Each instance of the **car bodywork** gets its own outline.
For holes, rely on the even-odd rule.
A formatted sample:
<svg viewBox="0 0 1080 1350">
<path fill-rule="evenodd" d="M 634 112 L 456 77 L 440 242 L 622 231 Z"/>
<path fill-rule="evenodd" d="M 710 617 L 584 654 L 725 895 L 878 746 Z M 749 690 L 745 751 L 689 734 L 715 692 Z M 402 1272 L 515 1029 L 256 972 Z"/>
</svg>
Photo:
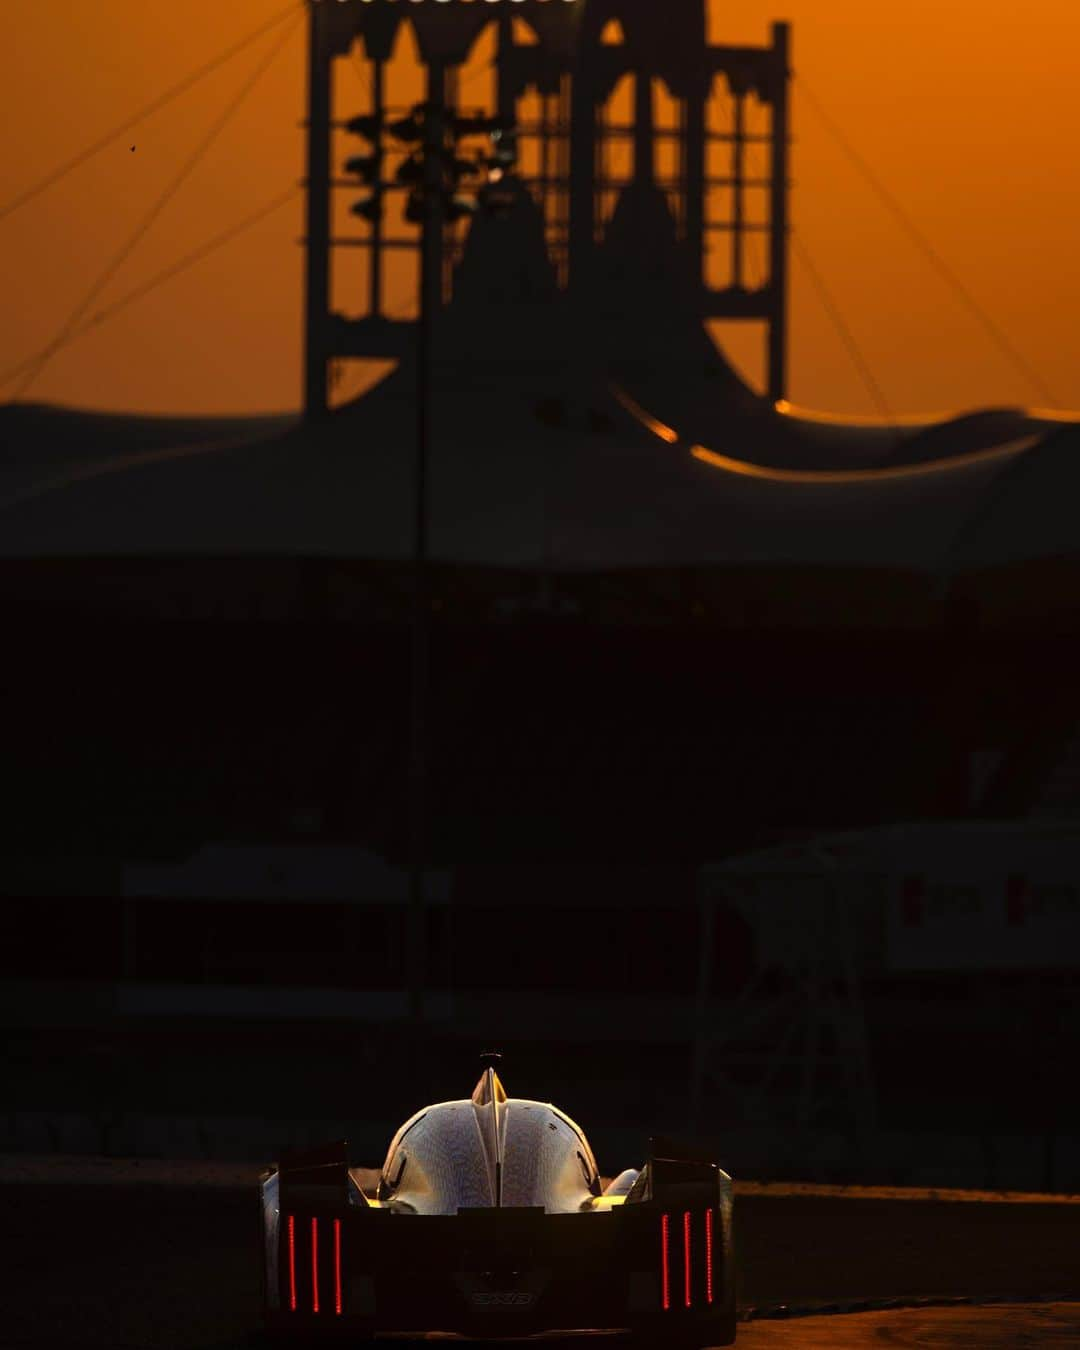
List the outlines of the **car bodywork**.
<svg viewBox="0 0 1080 1350">
<path fill-rule="evenodd" d="M 374 1196 L 366 1194 L 348 1163 L 344 1142 L 285 1158 L 261 1177 L 266 1318 L 269 1330 L 302 1340 L 320 1332 L 355 1340 L 382 1334 L 450 1331 L 473 1337 L 509 1337 L 546 1331 L 607 1328 L 662 1334 L 685 1345 L 727 1345 L 735 1340 L 732 1181 L 716 1164 L 687 1157 L 672 1145 L 655 1139 L 643 1168 L 625 1170 L 603 1188 L 593 1152 L 578 1125 L 551 1104 L 507 1097 L 494 1067 L 487 1066 L 470 1098 L 431 1105 L 406 1121 L 392 1139 Z"/>
</svg>

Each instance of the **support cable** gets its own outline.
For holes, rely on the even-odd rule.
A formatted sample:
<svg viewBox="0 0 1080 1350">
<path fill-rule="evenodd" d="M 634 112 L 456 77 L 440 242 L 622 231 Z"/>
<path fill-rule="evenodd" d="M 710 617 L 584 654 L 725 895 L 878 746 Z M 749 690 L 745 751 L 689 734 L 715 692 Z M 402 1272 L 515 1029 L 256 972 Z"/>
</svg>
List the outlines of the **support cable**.
<svg viewBox="0 0 1080 1350">
<path fill-rule="evenodd" d="M 71 332 L 53 350 L 58 350 L 86 335 L 159 287 L 184 272 L 251 228 L 298 196 L 301 190 L 298 186 L 293 186 L 241 220 L 205 242 L 124 295 L 95 313 Z M 46 348 L 21 361 L 18 365 L 0 374 L 0 387 L 37 365 L 51 350 Z"/>
<path fill-rule="evenodd" d="M 266 203 L 260 208 L 196 248 L 91 316 L 65 339 L 63 346 L 71 344 L 117 316 L 131 305 L 197 264 L 271 215 L 299 195 L 302 188 L 293 186 Z M 22 360 L 18 365 L 0 373 L 0 387 L 37 364 L 43 353 L 38 352 Z M 415 317 L 415 301 L 407 297 L 386 311 L 385 317 L 392 321 Z"/>
<path fill-rule="evenodd" d="M 67 342 L 86 312 L 126 260 L 191 174 L 247 98 L 261 77 L 298 28 L 298 21 L 290 26 L 282 36 L 265 55 L 190 155 L 172 181 L 151 207 L 132 234 L 98 277 L 87 293 L 71 313 L 58 334 L 40 354 L 36 364 L 25 376 L 15 392 L 14 400 L 20 399 L 42 372 L 55 353 Z"/>
<path fill-rule="evenodd" d="M 206 77 L 217 70 L 298 9 L 297 0 L 293 1 L 245 37 L 232 45 L 209 62 L 192 72 L 128 118 L 0 208 L 0 221 L 20 209 L 63 178 L 99 153 L 115 140 L 185 93 Z"/>
<path fill-rule="evenodd" d="M 852 331 L 847 324 L 824 279 L 811 257 L 806 245 L 793 228 L 789 235 L 795 252 L 806 271 L 822 305 L 833 324 L 866 387 L 882 416 L 891 426 L 895 426 L 894 415 Z"/>
<path fill-rule="evenodd" d="M 1060 404 L 1037 370 L 1029 364 L 1000 327 L 949 265 L 864 157 L 852 144 L 838 124 L 825 109 L 801 77 L 796 82 L 808 105 L 840 148 L 933 268 L 948 285 L 980 325 L 1000 352 L 1018 373 L 1022 375 L 1048 405 Z"/>
<path fill-rule="evenodd" d="M 181 257 L 91 316 L 61 339 L 24 359 L 0 373 L 0 387 L 19 377 L 56 352 L 85 336 L 117 316 L 131 305 L 191 268 L 255 226 L 298 196 L 301 190 L 297 185 L 281 193 L 250 214 Z M 79 157 L 79 163 L 134 124 L 194 83 L 196 79 L 216 68 L 241 49 L 237 45 L 172 91 Z M 386 318 L 403 319 L 416 309 L 414 301 L 408 298 L 387 311 Z M 265 25 L 245 40 L 244 46 L 265 32 L 270 25 Z M 473 74 L 466 84 L 492 67 L 492 61 Z M 292 5 L 273 20 L 274 25 L 297 7 Z M 20 201 L 0 211 L 0 219 L 7 211 L 16 209 Z M 65 170 L 61 170 L 53 177 L 60 177 Z M 69 168 L 77 167 L 73 160 Z M 37 192 L 49 184 L 43 183 Z"/>
<path fill-rule="evenodd" d="M 352 66 L 359 82 L 363 88 L 365 96 L 370 101 L 372 94 L 372 80 L 366 62 L 354 45 L 352 49 Z M 379 110 L 373 107 L 371 111 L 376 112 Z"/>
</svg>

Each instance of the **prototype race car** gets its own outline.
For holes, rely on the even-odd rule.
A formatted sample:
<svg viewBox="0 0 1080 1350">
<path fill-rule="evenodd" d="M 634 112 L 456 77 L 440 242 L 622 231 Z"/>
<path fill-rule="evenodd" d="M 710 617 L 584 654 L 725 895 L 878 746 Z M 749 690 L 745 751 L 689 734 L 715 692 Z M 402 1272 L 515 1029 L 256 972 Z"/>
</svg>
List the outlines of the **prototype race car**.
<svg viewBox="0 0 1080 1350">
<path fill-rule="evenodd" d="M 342 1142 L 308 1153 L 284 1157 L 261 1177 L 267 1329 L 300 1341 L 322 1331 L 355 1341 L 388 1333 L 456 1332 L 469 1337 L 512 1337 L 559 1330 L 622 1329 L 697 1348 L 735 1342 L 732 1181 L 716 1164 L 691 1159 L 670 1144 L 654 1139 L 644 1167 L 624 1170 L 603 1189 L 591 1148 L 576 1123 L 551 1104 L 507 1097 L 490 1055 L 471 1098 L 434 1104 L 412 1115 L 393 1137 L 373 1196 L 364 1193 Z"/>
</svg>

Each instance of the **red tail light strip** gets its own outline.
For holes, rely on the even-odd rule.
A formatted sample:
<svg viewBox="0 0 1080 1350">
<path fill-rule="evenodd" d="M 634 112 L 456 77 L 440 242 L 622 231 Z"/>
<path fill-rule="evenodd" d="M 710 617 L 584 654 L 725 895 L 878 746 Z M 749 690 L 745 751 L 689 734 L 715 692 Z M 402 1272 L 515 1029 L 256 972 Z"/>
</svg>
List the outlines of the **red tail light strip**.
<svg viewBox="0 0 1080 1350">
<path fill-rule="evenodd" d="M 340 1316 L 343 1310 L 342 1295 L 341 1262 L 341 1220 L 336 1218 L 333 1221 L 334 1251 L 334 1278 L 335 1300 L 335 1314 Z"/>
<path fill-rule="evenodd" d="M 684 1280 L 684 1303 L 687 1308 L 691 1307 L 692 1299 L 691 1233 L 691 1215 L 689 1211 L 684 1211 L 683 1216 Z"/>
<path fill-rule="evenodd" d="M 662 1308 L 667 1311 L 670 1307 L 670 1265 L 669 1240 L 670 1216 L 666 1213 L 661 1216 L 661 1294 Z"/>
<path fill-rule="evenodd" d="M 289 1304 L 291 1312 L 297 1310 L 295 1247 L 295 1217 L 290 1214 L 287 1219 L 288 1262 L 289 1272 Z"/>
<path fill-rule="evenodd" d="M 713 1278 L 713 1211 L 710 1207 L 705 1213 L 705 1241 L 706 1263 L 706 1302 L 711 1305 L 714 1301 Z"/>
<path fill-rule="evenodd" d="M 312 1268 L 312 1311 L 317 1314 L 320 1310 L 319 1297 L 318 1258 L 318 1219 L 313 1217 L 311 1221 L 311 1246 Z"/>
</svg>

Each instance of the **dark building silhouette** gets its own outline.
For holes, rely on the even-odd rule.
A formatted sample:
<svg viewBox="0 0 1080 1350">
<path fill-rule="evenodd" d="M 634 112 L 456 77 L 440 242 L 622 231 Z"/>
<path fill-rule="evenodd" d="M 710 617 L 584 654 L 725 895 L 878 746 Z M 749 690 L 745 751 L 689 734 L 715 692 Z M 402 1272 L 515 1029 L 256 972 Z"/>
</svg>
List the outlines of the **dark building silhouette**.
<svg viewBox="0 0 1080 1350">
<path fill-rule="evenodd" d="M 783 388 L 788 36 L 782 24 L 762 49 L 705 45 L 701 2 L 660 6 L 571 0 L 556 5 L 312 4 L 307 420 L 134 418 L 13 404 L 2 411 L 4 498 L 0 553 L 21 661 L 12 675 L 14 702 L 60 681 L 49 717 L 73 719 L 38 795 L 24 791 L 25 828 L 43 839 L 98 834 L 87 805 L 117 793 L 136 810 L 107 811 L 120 848 L 180 831 L 197 839 L 285 830 L 295 804 L 320 803 L 327 830 L 399 850 L 408 576 L 413 543 L 414 324 L 388 318 L 379 297 L 392 241 L 414 250 L 419 232 L 405 221 L 355 224 L 367 263 L 366 313 L 346 320 L 325 286 L 332 241 L 326 205 L 353 109 L 331 103 L 332 72 L 348 52 L 371 61 L 374 110 L 402 23 L 413 24 L 429 76 L 453 103 L 459 65 L 485 33 L 496 41 L 493 104 L 521 121 L 520 179 L 509 215 L 478 218 L 447 243 L 446 304 L 435 325 L 430 501 L 434 650 L 433 771 L 444 806 L 435 847 L 444 855 L 614 856 L 629 847 L 657 857 L 700 858 L 786 830 L 966 811 L 969 756 L 990 750 L 1001 757 L 979 809 L 1020 811 L 1037 796 L 1045 762 L 1074 716 L 1068 675 L 1076 620 L 1075 427 L 1067 417 L 1003 408 L 920 425 L 859 426 L 803 416 L 773 396 Z M 772 390 L 756 395 L 737 378 L 703 327 L 717 313 L 767 320 Z M 398 356 L 399 368 L 368 395 L 321 418 L 327 362 L 359 354 Z M 771 271 L 753 288 L 740 270 L 754 224 L 740 199 L 763 194 Z M 131 749 L 99 759 L 86 712 L 100 697 Z M 82 652 L 87 704 L 59 696 L 72 645 Z M 38 770 L 38 727 L 21 725 L 29 784 Z M 753 133 L 767 158 L 764 188 L 745 170 Z M 148 776 L 169 805 L 143 812 Z M 712 236 L 722 239 L 723 275 L 709 273 Z M 616 123 L 610 104 L 618 89 L 634 115 Z"/>
<path fill-rule="evenodd" d="M 456 106 L 457 68 L 485 33 L 496 40 L 494 111 L 521 121 L 520 172 L 510 213 L 447 234 L 444 304 L 435 324 L 430 493 L 430 860 L 449 888 L 432 907 L 430 988 L 462 994 L 459 1032 L 480 1035 L 494 970 L 538 998 L 518 1032 L 541 1062 L 543 968 L 527 909 L 557 898 L 582 949 L 570 979 L 613 948 L 607 1002 L 573 1005 L 595 1015 L 636 989 L 653 1003 L 646 1079 L 686 1049 L 679 1000 L 695 982 L 697 865 L 794 837 L 901 821 L 1076 813 L 1077 531 L 1080 431 L 1068 416 L 1000 408 L 912 425 L 860 425 L 803 414 L 784 402 L 788 36 L 782 24 L 762 49 L 705 45 L 703 4 L 587 0 L 493 5 L 324 3 L 311 5 L 306 416 L 275 419 L 159 419 L 13 404 L 0 409 L 0 561 L 9 652 L 4 675 L 9 838 L 4 890 L 25 916 L 66 914 L 68 981 L 89 981 L 93 961 L 130 994 L 124 1016 L 146 1015 L 141 982 L 208 986 L 202 1002 L 227 1021 L 264 1005 L 236 988 L 281 989 L 283 963 L 334 1002 L 360 964 L 401 993 L 401 879 L 383 882 L 406 858 L 416 328 L 384 305 L 388 256 L 415 253 L 418 235 L 393 204 L 338 247 L 342 169 L 345 109 L 332 101 L 332 73 L 350 51 L 371 62 L 375 109 L 400 25 L 412 23 L 431 79 Z M 765 324 L 768 387 L 748 389 L 704 328 L 716 316 Z M 327 410 L 327 369 L 340 358 L 392 356 L 397 369 L 364 398 Z M 724 909 L 716 965 L 736 990 L 755 959 L 752 934 Z M 927 1068 L 903 1047 L 904 991 L 886 1041 L 896 1097 Z M 358 293 L 333 296 L 331 258 L 350 250 L 366 259 Z M 314 876 L 325 863 L 345 880 L 304 901 L 273 868 Z M 274 933 L 249 944 L 248 902 L 262 886 Z M 168 937 L 198 883 L 217 910 L 199 909 L 182 942 Z M 314 913 L 336 945 L 333 960 L 312 959 Z M 361 934 L 341 886 L 373 908 Z M 19 1006 L 79 1009 L 51 988 L 34 1001 Z M 502 965 L 483 944 L 494 934 L 517 954 Z M 160 903 L 138 937 L 130 922 L 147 899 Z M 375 998 L 364 1017 L 397 1016 L 398 1003 Z M 764 242 L 765 269 L 751 280 L 747 256 Z"/>
</svg>

